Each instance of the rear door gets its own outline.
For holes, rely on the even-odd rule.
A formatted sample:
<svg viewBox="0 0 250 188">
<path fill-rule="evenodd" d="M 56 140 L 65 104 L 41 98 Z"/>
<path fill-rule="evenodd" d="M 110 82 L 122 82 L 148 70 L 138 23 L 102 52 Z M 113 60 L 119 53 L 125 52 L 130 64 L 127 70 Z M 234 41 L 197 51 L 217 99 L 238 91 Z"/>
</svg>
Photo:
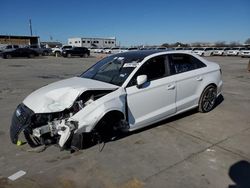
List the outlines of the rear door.
<svg viewBox="0 0 250 188">
<path fill-rule="evenodd" d="M 22 54 L 22 49 L 16 49 L 12 51 L 11 54 L 13 57 L 23 57 Z"/>
<path fill-rule="evenodd" d="M 191 108 L 198 104 L 198 101 L 200 97 L 200 93 L 198 91 L 200 87 L 203 83 L 203 72 L 202 68 L 206 67 L 206 65 L 200 61 L 200 60 L 193 56 L 188 54 L 170 54 L 168 55 L 169 59 L 169 64 L 170 68 L 171 76 L 176 82 L 177 95 L 176 96 L 176 102 L 177 112 L 179 112 L 189 108 Z"/>
<path fill-rule="evenodd" d="M 131 80 L 126 89 L 127 95 L 128 117 L 131 130 L 148 125 L 152 123 L 168 116 L 176 112 L 175 100 L 176 94 L 176 89 L 175 82 L 170 78 L 168 78 L 169 72 L 166 59 L 166 55 L 163 55 L 152 58 L 143 64 Z M 140 75 L 147 75 L 149 81 L 139 88 L 136 84 L 136 78 Z"/>
</svg>

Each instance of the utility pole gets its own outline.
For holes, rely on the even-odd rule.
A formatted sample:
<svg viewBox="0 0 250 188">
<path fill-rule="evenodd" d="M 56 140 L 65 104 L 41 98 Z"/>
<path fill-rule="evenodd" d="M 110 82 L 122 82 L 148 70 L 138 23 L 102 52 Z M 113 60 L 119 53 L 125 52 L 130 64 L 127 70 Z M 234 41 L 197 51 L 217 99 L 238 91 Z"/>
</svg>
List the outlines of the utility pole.
<svg viewBox="0 0 250 188">
<path fill-rule="evenodd" d="M 30 31 L 30 35 L 33 36 L 32 29 L 32 24 L 31 19 L 29 19 L 29 23 Z"/>
</svg>

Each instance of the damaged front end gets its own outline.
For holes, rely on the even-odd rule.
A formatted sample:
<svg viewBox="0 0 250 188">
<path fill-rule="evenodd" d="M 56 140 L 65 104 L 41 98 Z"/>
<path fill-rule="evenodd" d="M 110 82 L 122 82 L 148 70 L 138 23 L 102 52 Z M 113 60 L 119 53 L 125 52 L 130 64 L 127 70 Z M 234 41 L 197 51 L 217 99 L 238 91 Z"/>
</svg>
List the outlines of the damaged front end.
<svg viewBox="0 0 250 188">
<path fill-rule="evenodd" d="M 19 136 L 22 132 L 28 144 L 32 147 L 36 147 L 44 145 L 58 144 L 61 148 L 65 148 L 69 147 L 74 136 L 74 131 L 78 129 L 78 122 L 76 121 L 70 120 L 70 118 L 80 111 L 86 106 L 90 104 L 101 97 L 113 91 L 114 90 L 98 90 L 93 91 L 89 90 L 81 94 L 74 102 L 71 107 L 59 112 L 43 113 L 36 113 L 28 107 L 23 103 L 19 104 L 13 115 L 10 130 L 10 137 L 13 144 L 17 144 L 19 140 Z"/>
</svg>

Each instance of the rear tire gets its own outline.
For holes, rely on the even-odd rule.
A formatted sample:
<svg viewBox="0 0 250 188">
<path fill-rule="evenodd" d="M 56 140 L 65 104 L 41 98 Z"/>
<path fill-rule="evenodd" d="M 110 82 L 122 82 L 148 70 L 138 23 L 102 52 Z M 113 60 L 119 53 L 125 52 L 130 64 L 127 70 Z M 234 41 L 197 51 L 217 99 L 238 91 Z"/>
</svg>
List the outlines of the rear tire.
<svg viewBox="0 0 250 188">
<path fill-rule="evenodd" d="M 62 54 L 59 52 L 55 52 L 55 56 L 58 57 Z"/>
<path fill-rule="evenodd" d="M 199 109 L 198 107 L 199 112 L 205 113 L 210 111 L 214 108 L 217 96 L 217 90 L 216 86 L 212 85 L 210 85 L 206 87 L 202 93 L 199 101 Z"/>
<path fill-rule="evenodd" d="M 44 51 L 42 55 L 44 56 L 48 56 L 49 53 L 46 51 Z"/>
<path fill-rule="evenodd" d="M 9 54 L 8 54 L 4 57 L 7 59 L 9 59 L 13 57 Z"/>
<path fill-rule="evenodd" d="M 30 54 L 29 53 L 28 58 L 34 58 L 36 56 L 34 54 Z"/>
</svg>

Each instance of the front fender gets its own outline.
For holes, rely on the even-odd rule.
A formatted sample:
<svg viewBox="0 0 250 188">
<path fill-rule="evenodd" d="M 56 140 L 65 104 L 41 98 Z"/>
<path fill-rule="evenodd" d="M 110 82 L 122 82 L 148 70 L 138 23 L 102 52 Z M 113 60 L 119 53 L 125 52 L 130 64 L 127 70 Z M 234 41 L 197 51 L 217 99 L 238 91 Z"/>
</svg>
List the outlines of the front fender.
<svg viewBox="0 0 250 188">
<path fill-rule="evenodd" d="M 124 114 L 125 114 L 125 106 L 126 94 L 124 88 L 120 88 L 115 91 L 97 100 L 85 107 L 69 119 L 69 121 L 77 121 L 78 123 L 78 129 L 75 130 L 75 133 L 90 132 L 91 132 L 97 123 L 101 120 L 104 115 L 111 111 L 119 111 Z"/>
</svg>

